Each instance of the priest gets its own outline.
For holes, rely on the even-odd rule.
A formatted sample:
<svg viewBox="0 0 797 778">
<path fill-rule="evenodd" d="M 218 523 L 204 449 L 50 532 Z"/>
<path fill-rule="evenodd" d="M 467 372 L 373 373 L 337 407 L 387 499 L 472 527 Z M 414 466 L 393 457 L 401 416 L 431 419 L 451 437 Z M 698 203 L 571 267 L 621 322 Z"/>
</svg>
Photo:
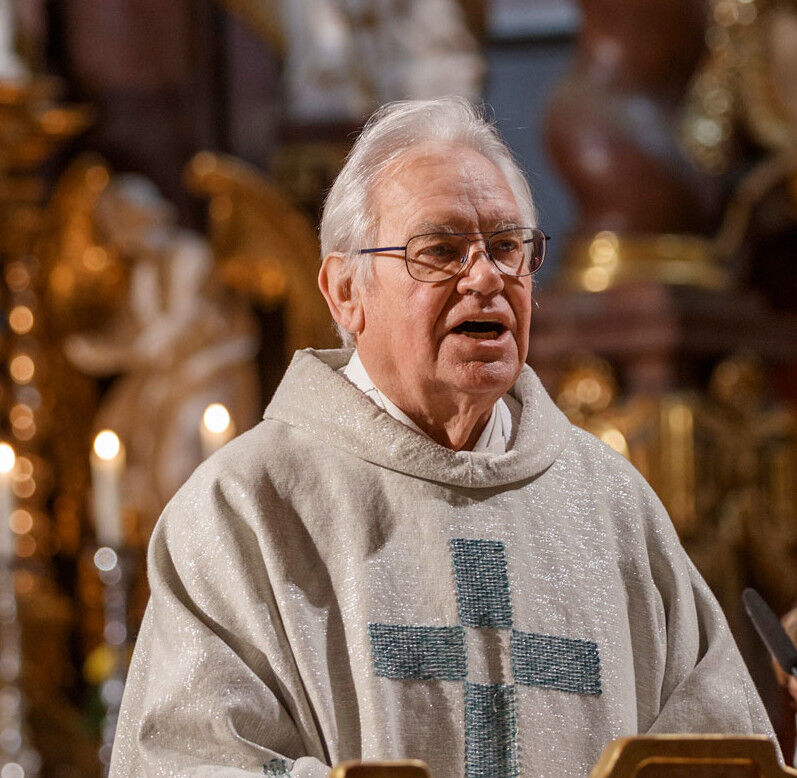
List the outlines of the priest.
<svg viewBox="0 0 797 778">
<path fill-rule="evenodd" d="M 563 417 L 526 363 L 531 323 L 533 276 L 543 260 L 546 242 L 524 177 L 493 127 L 463 99 L 388 104 L 367 123 L 327 198 L 322 221 L 319 285 L 344 341 L 343 350 L 297 352 L 260 424 L 201 465 L 166 508 L 152 536 L 147 563 L 151 595 L 130 668 L 112 761 L 111 776 L 209 776 L 280 775 L 320 778 L 342 760 L 421 758 L 437 778 L 585 776 L 612 738 L 644 732 L 773 733 L 716 601 L 686 556 L 662 505 L 630 463 Z"/>
</svg>

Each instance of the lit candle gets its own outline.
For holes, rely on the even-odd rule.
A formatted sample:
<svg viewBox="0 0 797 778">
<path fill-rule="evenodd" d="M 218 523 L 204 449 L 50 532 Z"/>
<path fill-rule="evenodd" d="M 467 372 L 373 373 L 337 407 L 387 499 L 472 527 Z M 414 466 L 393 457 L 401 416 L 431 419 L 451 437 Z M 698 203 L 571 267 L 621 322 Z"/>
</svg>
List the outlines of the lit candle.
<svg viewBox="0 0 797 778">
<path fill-rule="evenodd" d="M 14 449 L 7 443 L 0 443 L 0 525 L 0 559 L 10 559 L 15 552 L 15 541 L 10 525 L 10 517 L 15 508 L 15 501 L 11 481 L 16 459 Z"/>
<path fill-rule="evenodd" d="M 219 403 L 213 403 L 205 409 L 200 427 L 200 435 L 203 459 L 205 459 L 235 436 L 235 426 L 226 407 Z"/>
<path fill-rule="evenodd" d="M 123 544 L 122 515 L 122 484 L 125 467 L 125 450 L 117 435 L 109 430 L 104 430 L 96 436 L 90 458 L 91 469 L 94 515 L 97 540 L 100 545 L 119 549 Z"/>
</svg>

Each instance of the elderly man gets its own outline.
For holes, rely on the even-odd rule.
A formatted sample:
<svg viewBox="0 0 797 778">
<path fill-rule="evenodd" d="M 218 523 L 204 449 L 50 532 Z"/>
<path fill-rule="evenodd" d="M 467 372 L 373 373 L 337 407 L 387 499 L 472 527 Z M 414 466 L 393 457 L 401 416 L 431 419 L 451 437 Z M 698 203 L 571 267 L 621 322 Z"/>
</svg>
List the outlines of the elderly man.
<svg viewBox="0 0 797 778">
<path fill-rule="evenodd" d="M 350 350 L 297 352 L 261 423 L 202 465 L 167 507 L 153 535 L 149 555 L 151 596 L 129 675 L 112 768 L 112 776 L 287 774 L 320 778 L 339 760 L 417 757 L 427 761 L 435 777 L 586 776 L 609 739 L 645 732 L 771 732 L 764 710 L 711 594 L 688 560 L 658 499 L 626 460 L 567 422 L 526 364 L 532 303 L 532 275 L 543 259 L 545 236 L 537 226 L 528 185 L 495 131 L 464 100 L 446 100 L 388 105 L 369 121 L 329 195 L 323 216 L 320 288 Z"/>
</svg>

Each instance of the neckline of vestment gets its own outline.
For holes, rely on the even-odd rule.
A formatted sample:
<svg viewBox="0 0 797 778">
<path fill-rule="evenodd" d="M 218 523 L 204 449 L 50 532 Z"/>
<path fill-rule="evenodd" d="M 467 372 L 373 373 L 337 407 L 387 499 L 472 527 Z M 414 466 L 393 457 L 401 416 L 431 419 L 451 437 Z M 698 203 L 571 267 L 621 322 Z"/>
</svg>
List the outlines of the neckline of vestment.
<svg viewBox="0 0 797 778">
<path fill-rule="evenodd" d="M 373 464 L 423 479 L 453 486 L 471 488 L 497 488 L 534 478 L 550 467 L 569 441 L 571 424 L 555 405 L 530 367 L 524 366 L 510 393 L 522 406 L 513 447 L 505 453 L 487 456 L 480 452 L 453 451 L 412 430 L 386 414 L 338 371 L 350 360 L 352 349 L 306 350 L 296 352 L 282 381 L 264 414 L 264 419 L 280 422 L 305 431 L 320 443 L 325 443 Z"/>
<path fill-rule="evenodd" d="M 521 409 L 519 404 L 512 396 L 506 395 L 493 404 L 490 417 L 471 451 L 475 453 L 483 453 L 487 455 L 504 453 L 511 448 L 513 425 L 513 413 L 519 419 Z M 418 425 L 381 390 L 371 378 L 362 362 L 357 350 L 355 348 L 348 363 L 338 371 L 388 414 L 419 434 L 429 437 Z"/>
</svg>

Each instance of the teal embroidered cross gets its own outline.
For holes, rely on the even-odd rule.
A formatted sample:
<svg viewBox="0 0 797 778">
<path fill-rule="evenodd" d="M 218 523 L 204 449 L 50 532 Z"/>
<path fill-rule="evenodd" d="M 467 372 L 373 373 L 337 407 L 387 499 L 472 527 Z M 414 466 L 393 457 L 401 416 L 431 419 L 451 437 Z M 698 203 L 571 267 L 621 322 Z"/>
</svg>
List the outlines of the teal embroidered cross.
<svg viewBox="0 0 797 778">
<path fill-rule="evenodd" d="M 601 694 L 600 663 L 597 644 L 592 641 L 524 632 L 514 629 L 505 547 L 501 541 L 454 538 L 449 543 L 453 559 L 460 626 L 421 626 L 369 623 L 371 651 L 377 676 L 400 680 L 463 681 L 465 686 L 465 778 L 516 778 L 519 773 L 515 684 L 554 688 L 568 693 Z M 512 673 L 514 684 L 484 684 L 468 682 L 465 628 L 509 630 Z"/>
<path fill-rule="evenodd" d="M 285 778 L 290 776 L 285 760 L 276 758 L 263 765 L 263 769 L 264 775 L 274 778 Z"/>
</svg>

